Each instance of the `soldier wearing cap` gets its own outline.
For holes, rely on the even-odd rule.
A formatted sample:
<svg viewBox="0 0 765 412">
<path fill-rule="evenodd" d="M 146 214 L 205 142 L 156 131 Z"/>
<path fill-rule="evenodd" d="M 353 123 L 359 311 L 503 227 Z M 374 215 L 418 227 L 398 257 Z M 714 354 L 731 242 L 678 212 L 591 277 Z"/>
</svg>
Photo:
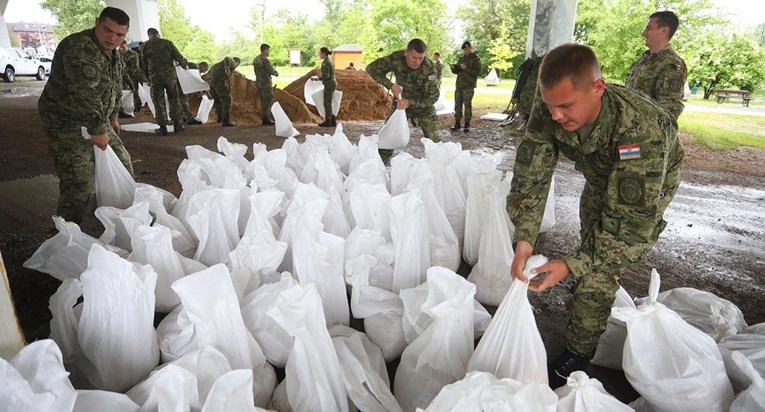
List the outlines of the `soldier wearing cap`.
<svg viewBox="0 0 765 412">
<path fill-rule="evenodd" d="M 59 196 L 56 214 L 69 222 L 81 223 L 87 211 L 89 201 L 95 188 L 95 171 L 94 146 L 105 151 L 109 145 L 131 175 L 133 171 L 130 156 L 119 137 L 120 127 L 117 117 L 121 98 L 122 64 L 117 50 L 127 34 L 129 27 L 129 17 L 123 10 L 107 6 L 95 21 L 94 28 L 69 35 L 60 42 L 53 59 L 51 74 L 38 102 L 39 114 L 43 129 L 49 140 L 49 146 L 59 181 Z"/>
<path fill-rule="evenodd" d="M 679 26 L 679 18 L 672 11 L 661 11 L 651 14 L 642 35 L 648 48 L 634 64 L 627 80 L 626 86 L 641 91 L 655 100 L 661 105 L 671 112 L 675 119 L 679 117 L 684 108 L 682 101 L 684 94 L 684 87 L 687 75 L 687 70 L 684 60 L 676 54 L 670 43 L 670 41 Z"/>
<path fill-rule="evenodd" d="M 473 50 L 472 45 L 469 41 L 465 41 L 462 45 L 463 54 L 456 64 L 450 64 L 451 72 L 457 75 L 455 93 L 455 124 L 451 131 L 459 131 L 463 117 L 463 105 L 464 107 L 464 119 L 465 121 L 463 130 L 466 134 L 470 129 L 470 122 L 472 118 L 472 100 L 477 83 L 477 79 L 481 70 L 481 64 L 480 57 Z"/>
<path fill-rule="evenodd" d="M 273 99 L 273 87 L 271 77 L 276 75 L 278 78 L 278 73 L 274 68 L 269 59 L 270 53 L 270 46 L 267 44 L 261 44 L 260 49 L 261 53 L 253 59 L 253 67 L 256 77 L 256 83 L 259 90 L 261 101 L 261 105 L 262 125 L 272 125 L 276 124 L 270 119 L 270 112 Z"/>
<path fill-rule="evenodd" d="M 563 385 L 571 372 L 586 369 L 607 323 L 623 269 L 641 259 L 653 246 L 666 225 L 663 215 L 678 189 L 684 152 L 674 117 L 654 100 L 630 88 L 605 83 L 600 74 L 600 64 L 590 47 L 574 44 L 565 44 L 554 49 L 545 56 L 539 70 L 540 99 L 535 102 L 524 140 L 518 147 L 513 170 L 512 186 L 507 201 L 508 214 L 515 226 L 514 238 L 516 242 L 515 256 L 511 268 L 512 276 L 526 281 L 523 271 L 535 245 L 557 159 L 561 153 L 575 162 L 575 168 L 584 175 L 585 183 L 580 202 L 581 243 L 574 251 L 560 259 L 551 260 L 530 273 L 539 274 L 530 281 L 529 289 L 538 292 L 551 288 L 571 274 L 575 281 L 567 331 L 567 348 L 548 367 L 550 386 L 555 388 Z"/>
<path fill-rule="evenodd" d="M 425 137 L 436 142 L 441 140 L 438 134 L 439 123 L 434 105 L 439 98 L 438 80 L 434 63 L 426 56 L 427 44 L 422 39 L 413 39 L 408 44 L 406 49 L 394 52 L 374 61 L 367 66 L 367 71 L 373 79 L 391 91 L 394 97 L 394 103 L 390 115 L 397 109 L 405 109 L 408 118 L 420 126 Z M 380 149 L 380 154 L 384 162 L 388 162 L 392 154 L 392 150 Z M 394 73 L 396 80 L 395 84 L 387 77 L 389 73 Z"/>
</svg>

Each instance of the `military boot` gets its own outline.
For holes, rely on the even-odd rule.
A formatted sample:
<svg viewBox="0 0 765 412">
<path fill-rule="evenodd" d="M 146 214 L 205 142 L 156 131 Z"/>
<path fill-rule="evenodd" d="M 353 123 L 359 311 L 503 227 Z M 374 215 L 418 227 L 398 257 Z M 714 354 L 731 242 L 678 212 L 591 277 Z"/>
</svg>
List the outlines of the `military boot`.
<svg viewBox="0 0 765 412">
<path fill-rule="evenodd" d="M 223 119 L 223 116 L 221 115 L 217 115 L 217 121 L 215 122 L 220 123 L 221 123 Z"/>
<path fill-rule="evenodd" d="M 454 131 L 458 131 L 461 127 L 460 122 L 459 120 L 455 120 L 455 122 L 454 126 L 449 130 Z"/>
<path fill-rule="evenodd" d="M 230 120 L 229 116 L 224 116 L 222 122 L 222 126 L 225 127 L 231 127 L 236 126 L 236 123 Z"/>
<path fill-rule="evenodd" d="M 195 118 L 189 118 L 186 123 L 189 125 L 199 125 L 203 124 L 203 123 Z"/>
<path fill-rule="evenodd" d="M 158 129 L 155 129 L 154 133 L 158 135 L 167 136 L 168 134 L 167 126 L 165 125 L 160 125 Z"/>
<path fill-rule="evenodd" d="M 331 118 L 331 126 L 335 127 L 336 126 L 337 126 L 336 116 L 335 118 L 334 114 Z"/>
<path fill-rule="evenodd" d="M 262 121 L 262 125 L 270 126 L 271 125 L 275 125 L 275 123 L 268 118 L 264 118 Z"/>
<path fill-rule="evenodd" d="M 318 124 L 319 127 L 332 127 L 331 121 L 331 117 L 327 117 L 323 122 Z"/>
<path fill-rule="evenodd" d="M 548 375 L 549 385 L 553 390 L 565 385 L 570 374 L 576 371 L 584 371 L 589 366 L 592 355 L 586 356 L 573 352 L 566 348 L 566 349 L 557 356 L 552 362 L 548 363 Z"/>
<path fill-rule="evenodd" d="M 180 121 L 175 121 L 173 125 L 174 131 L 174 133 L 178 133 L 183 131 L 185 128 L 181 123 Z"/>
<path fill-rule="evenodd" d="M 470 130 L 470 122 L 466 121 L 464 125 L 463 131 L 464 133 L 468 133 Z"/>
</svg>

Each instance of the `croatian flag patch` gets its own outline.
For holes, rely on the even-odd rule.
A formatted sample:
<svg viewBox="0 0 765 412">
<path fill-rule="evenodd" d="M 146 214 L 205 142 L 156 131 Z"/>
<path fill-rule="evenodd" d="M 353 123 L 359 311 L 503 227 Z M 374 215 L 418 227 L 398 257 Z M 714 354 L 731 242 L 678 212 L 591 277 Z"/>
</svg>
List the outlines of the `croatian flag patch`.
<svg viewBox="0 0 765 412">
<path fill-rule="evenodd" d="M 640 158 L 640 144 L 634 144 L 632 145 L 624 145 L 618 147 L 620 161 L 621 160 L 637 159 Z"/>
</svg>

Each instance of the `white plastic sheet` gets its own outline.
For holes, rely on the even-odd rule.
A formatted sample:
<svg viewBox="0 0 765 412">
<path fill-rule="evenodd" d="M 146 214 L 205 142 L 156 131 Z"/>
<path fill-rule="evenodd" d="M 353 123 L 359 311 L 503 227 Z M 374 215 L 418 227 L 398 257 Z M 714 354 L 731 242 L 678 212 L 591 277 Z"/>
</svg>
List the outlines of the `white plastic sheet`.
<svg viewBox="0 0 765 412">
<path fill-rule="evenodd" d="M 737 396 L 731 406 L 730 411 L 736 412 L 760 411 L 765 410 L 765 380 L 746 357 L 746 356 L 739 352 L 732 353 L 732 359 L 741 370 L 750 378 L 752 382 L 751 386 Z"/>
<path fill-rule="evenodd" d="M 103 411 L 118 412 L 136 412 L 141 408 L 125 394 L 115 392 L 96 390 L 78 390 L 76 401 L 72 412 L 99 412 Z"/>
<path fill-rule="evenodd" d="M 209 83 L 203 80 L 198 69 L 184 69 L 180 66 L 175 66 L 176 72 L 181 88 L 181 93 L 188 94 L 196 92 L 210 90 Z"/>
<path fill-rule="evenodd" d="M 121 100 L 122 110 L 126 113 L 132 115 L 135 109 L 134 105 L 133 96 L 133 92 L 129 90 L 122 90 L 122 95 Z"/>
<path fill-rule="evenodd" d="M 315 92 L 322 91 L 323 93 L 324 85 L 319 81 L 314 81 L 310 80 L 305 82 L 304 87 L 304 98 L 307 104 L 317 106 L 316 102 L 314 100 L 313 96 Z M 324 102 L 321 98 L 318 101 L 320 105 Z"/>
<path fill-rule="evenodd" d="M 765 376 L 765 323 L 760 323 L 749 327 L 740 333 L 725 338 L 718 343 L 718 347 L 722 355 L 729 378 L 735 392 L 739 392 L 744 390 L 752 384 L 752 379 L 733 361 L 731 356 L 734 351 L 743 354 L 752 364 L 755 369 L 761 376 Z"/>
<path fill-rule="evenodd" d="M 214 105 L 214 99 L 210 99 L 205 95 L 203 95 L 201 100 L 196 119 L 203 123 L 207 123 L 209 116 L 210 112 Z"/>
<path fill-rule="evenodd" d="M 404 109 L 397 109 L 388 119 L 382 128 L 378 133 L 379 139 L 379 143 L 378 145 L 380 149 L 399 149 L 407 146 L 409 141 L 410 133 L 407 117 Z"/>
<path fill-rule="evenodd" d="M 324 96 L 324 90 L 322 86 L 322 89 L 313 93 L 312 98 L 314 104 L 321 117 L 325 119 L 325 110 L 323 102 Z M 340 105 L 342 101 L 343 91 L 334 90 L 332 98 L 332 103 L 331 103 L 333 115 L 337 116 L 339 112 Z"/>
<path fill-rule="evenodd" d="M 110 206 L 122 209 L 126 209 L 132 205 L 136 186 L 136 182 L 119 159 L 109 144 L 104 151 L 94 145 L 95 161 L 95 189 L 97 202 L 98 206 Z"/>
<path fill-rule="evenodd" d="M 291 121 L 279 103 L 280 102 L 275 102 L 271 108 L 271 113 L 273 114 L 275 122 L 275 135 L 280 137 L 284 137 L 286 138 L 298 136 L 301 133 L 296 129 L 294 128 Z"/>
</svg>

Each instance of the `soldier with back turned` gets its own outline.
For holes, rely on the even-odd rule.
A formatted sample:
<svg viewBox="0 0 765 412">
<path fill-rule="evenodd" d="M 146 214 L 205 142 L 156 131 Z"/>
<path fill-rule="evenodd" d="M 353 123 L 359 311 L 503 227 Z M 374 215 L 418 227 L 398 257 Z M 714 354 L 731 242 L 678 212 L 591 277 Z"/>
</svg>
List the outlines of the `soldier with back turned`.
<svg viewBox="0 0 765 412">
<path fill-rule="evenodd" d="M 143 62 L 145 71 L 148 75 L 151 89 L 151 98 L 155 107 L 155 116 L 159 127 L 156 131 L 156 134 L 167 135 L 167 109 L 165 105 L 165 92 L 169 103 L 170 115 L 175 133 L 182 131 L 185 127 L 180 123 L 183 116 L 178 95 L 183 92 L 177 88 L 178 81 L 174 62 L 178 62 L 184 69 L 188 69 L 187 61 L 181 54 L 173 43 L 169 40 L 161 38 L 157 29 L 151 28 L 146 31 L 150 39 L 143 45 Z"/>
<path fill-rule="evenodd" d="M 210 85 L 210 89 L 214 101 L 214 105 L 218 118 L 218 122 L 222 123 L 222 127 L 232 127 L 236 125 L 231 119 L 231 98 L 229 80 L 230 76 L 240 64 L 240 58 L 236 57 L 226 57 L 221 61 L 213 64 L 203 77 Z"/>
</svg>

